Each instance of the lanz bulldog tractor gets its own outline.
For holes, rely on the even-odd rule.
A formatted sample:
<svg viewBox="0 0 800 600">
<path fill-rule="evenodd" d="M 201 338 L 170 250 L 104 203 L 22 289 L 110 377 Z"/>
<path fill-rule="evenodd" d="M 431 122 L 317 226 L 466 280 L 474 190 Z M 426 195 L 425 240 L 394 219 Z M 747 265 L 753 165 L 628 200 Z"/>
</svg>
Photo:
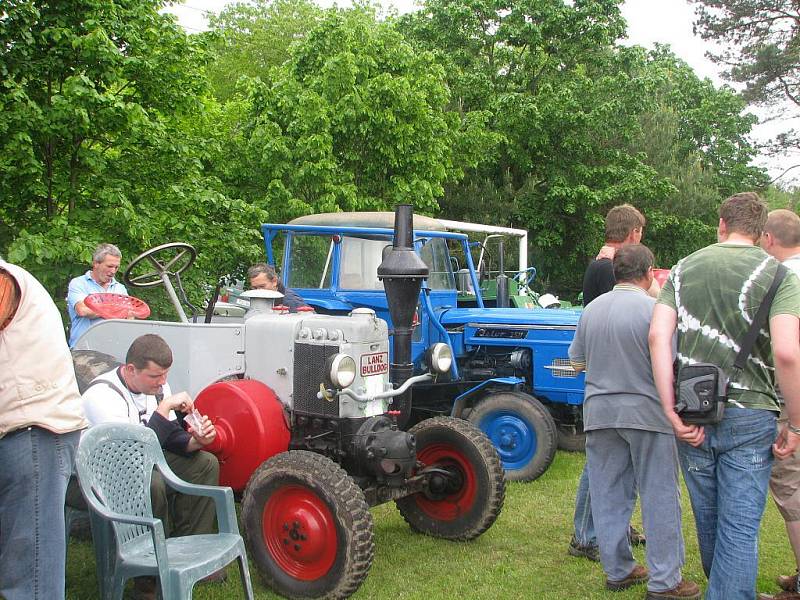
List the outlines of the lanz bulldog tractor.
<svg viewBox="0 0 800 600">
<path fill-rule="evenodd" d="M 421 283 L 429 270 L 414 252 L 411 206 L 398 206 L 393 245 L 376 271 L 383 282 L 394 327 L 393 352 L 390 363 L 388 324 L 367 307 L 354 310 L 344 317 L 302 312 L 282 315 L 271 303 L 277 292 L 250 291 L 252 305 L 244 322 L 207 323 L 107 320 L 92 326 L 75 346 L 79 373 L 96 363 L 99 351 L 121 361 L 131 341 L 143 333 L 158 333 L 171 345 L 175 359 L 169 378 L 173 390 L 186 390 L 196 397 L 195 406 L 213 420 L 219 435 L 210 449 L 220 458 L 222 485 L 230 485 L 242 498 L 241 520 L 249 554 L 266 583 L 278 593 L 291 598 L 344 598 L 355 592 L 368 574 L 373 556 L 373 524 L 369 507 L 393 500 L 413 531 L 452 540 L 471 540 L 486 531 L 500 514 L 506 490 L 499 456 L 486 436 L 467 421 L 442 416 L 421 421 L 408 431 L 400 430 L 388 405 L 393 401 L 411 402 L 411 387 L 449 370 L 452 358 L 446 345 L 434 344 L 427 353 L 430 371 L 413 376 L 411 360 L 412 322 Z M 129 266 L 124 279 L 132 286 L 155 285 L 189 266 L 193 248 L 172 243 L 143 254 Z M 157 267 L 154 272 L 136 276 L 133 269 L 144 261 Z"/>
<path fill-rule="evenodd" d="M 446 221 L 415 215 L 413 248 L 430 269 L 416 301 L 411 359 L 416 374 L 425 371 L 427 349 L 437 343 L 447 344 L 454 358 L 448 373 L 416 383 L 414 407 L 396 398 L 394 405 L 402 412 L 398 420 L 403 427 L 437 414 L 467 419 L 488 435 L 499 452 L 508 480 L 530 481 L 542 475 L 552 462 L 558 444 L 567 449 L 578 449 L 582 436 L 581 417 L 585 376 L 571 368 L 567 352 L 574 335 L 580 313 L 573 309 L 486 307 L 480 290 L 486 287 L 473 265 L 468 236 L 451 230 Z M 374 274 L 387 246 L 392 243 L 391 213 L 378 212 L 310 214 L 285 224 L 267 224 L 262 227 L 268 262 L 280 267 L 284 285 L 297 291 L 319 314 L 346 314 L 355 309 L 370 308 L 380 317 L 392 321 L 382 281 Z M 462 297 L 470 296 L 470 307 L 463 306 Z M 527 267 L 519 273 L 527 277 Z"/>
</svg>

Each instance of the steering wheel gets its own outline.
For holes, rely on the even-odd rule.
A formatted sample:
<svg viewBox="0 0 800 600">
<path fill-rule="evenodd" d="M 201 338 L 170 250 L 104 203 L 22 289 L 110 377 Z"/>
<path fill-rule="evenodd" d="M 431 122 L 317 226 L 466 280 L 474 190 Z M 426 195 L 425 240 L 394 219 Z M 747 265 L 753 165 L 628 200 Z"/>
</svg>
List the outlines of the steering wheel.
<svg viewBox="0 0 800 600">
<path fill-rule="evenodd" d="M 188 244 L 180 242 L 173 242 L 164 244 L 150 249 L 144 252 L 131 261 L 123 276 L 124 283 L 133 287 L 144 288 L 154 287 L 162 284 L 162 274 L 178 275 L 190 267 L 196 258 L 197 253 L 194 247 Z M 134 269 L 147 259 L 155 269 L 140 275 L 133 276 Z"/>
</svg>

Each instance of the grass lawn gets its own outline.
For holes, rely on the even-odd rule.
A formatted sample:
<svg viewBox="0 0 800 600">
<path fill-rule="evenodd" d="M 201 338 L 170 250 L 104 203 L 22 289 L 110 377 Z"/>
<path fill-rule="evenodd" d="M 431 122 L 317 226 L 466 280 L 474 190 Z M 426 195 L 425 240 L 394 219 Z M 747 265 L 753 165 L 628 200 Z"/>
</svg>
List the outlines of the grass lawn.
<svg viewBox="0 0 800 600">
<path fill-rule="evenodd" d="M 460 598 L 480 599 L 517 598 L 564 600 L 577 598 L 625 600 L 644 597 L 644 586 L 638 586 L 623 592 L 609 592 L 604 590 L 604 575 L 599 564 L 568 556 L 566 552 L 572 529 L 571 521 L 575 491 L 584 460 L 584 454 L 559 453 L 546 475 L 531 484 L 508 484 L 504 510 L 490 531 L 471 543 L 455 543 L 412 534 L 392 503 L 373 508 L 376 551 L 369 577 L 353 598 L 360 599 L 384 598 L 393 600 L 410 599 L 430 600 Z M 774 581 L 776 575 L 793 573 L 794 565 L 781 518 L 770 498 L 762 526 L 758 591 L 779 591 Z M 74 540 L 70 542 L 67 569 L 67 598 L 77 600 L 98 597 L 91 544 Z M 684 576 L 705 586 L 687 494 L 684 487 L 683 496 L 686 561 Z M 194 599 L 218 600 L 243 597 L 237 569 L 231 566 L 227 583 L 203 585 L 195 588 Z M 262 584 L 255 568 L 250 566 L 256 599 L 278 598 Z M 637 548 L 636 557 L 644 562 L 644 551 Z M 642 524 L 638 514 L 633 523 Z"/>
</svg>

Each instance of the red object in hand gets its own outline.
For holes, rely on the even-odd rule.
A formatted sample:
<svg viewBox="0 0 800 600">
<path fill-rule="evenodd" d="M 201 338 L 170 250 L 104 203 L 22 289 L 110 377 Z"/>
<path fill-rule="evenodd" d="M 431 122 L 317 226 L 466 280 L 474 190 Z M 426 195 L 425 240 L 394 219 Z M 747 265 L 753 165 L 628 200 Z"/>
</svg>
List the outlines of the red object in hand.
<svg viewBox="0 0 800 600">
<path fill-rule="evenodd" d="M 99 293 L 87 296 L 84 300 L 84 304 L 97 315 L 106 319 L 126 319 L 132 316 L 139 319 L 146 319 L 150 314 L 150 307 L 143 301 L 134 297 L 120 294 L 106 293 Z"/>
<path fill-rule="evenodd" d="M 670 269 L 653 269 L 654 277 L 661 287 L 663 287 L 670 273 Z"/>
</svg>

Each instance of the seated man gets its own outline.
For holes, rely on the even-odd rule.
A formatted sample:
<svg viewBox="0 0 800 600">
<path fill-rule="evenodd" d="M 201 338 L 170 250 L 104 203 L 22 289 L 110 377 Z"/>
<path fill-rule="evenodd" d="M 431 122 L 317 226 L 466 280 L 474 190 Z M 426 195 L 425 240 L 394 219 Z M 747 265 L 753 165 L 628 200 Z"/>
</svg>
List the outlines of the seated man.
<svg viewBox="0 0 800 600">
<path fill-rule="evenodd" d="M 168 464 L 178 477 L 195 484 L 219 485 L 219 466 L 217 457 L 201 449 L 216 438 L 216 430 L 208 418 L 204 417 L 199 431 L 183 429 L 175 415 L 176 410 L 188 414 L 193 408 L 193 401 L 185 391 L 172 395 L 166 380 L 173 359 L 171 349 L 159 335 L 147 334 L 139 337 L 132 343 L 127 353 L 125 364 L 95 378 L 83 394 L 83 404 L 90 426 L 110 422 L 126 422 L 149 427 L 156 433 Z M 215 505 L 211 498 L 178 494 L 166 485 L 159 473 L 154 472 L 151 484 L 151 497 L 154 516 L 162 520 L 167 537 L 211 533 L 215 531 Z M 150 578 L 137 578 L 136 589 L 139 598 L 155 597 L 155 582 Z M 220 580 L 225 576 L 223 572 L 211 576 L 210 580 Z"/>
<path fill-rule="evenodd" d="M 276 271 L 272 266 L 265 263 L 257 263 L 248 269 L 248 276 L 251 289 L 273 290 L 285 294 L 281 303 L 289 308 L 290 312 L 296 312 L 297 308 L 306 305 L 302 298 L 295 292 L 289 288 L 285 288 L 278 278 Z"/>
<path fill-rule="evenodd" d="M 128 294 L 126 287 L 113 277 L 119 268 L 121 260 L 121 252 L 114 244 L 99 244 L 95 249 L 92 259 L 92 268 L 83 275 L 72 279 L 69 284 L 67 299 L 67 307 L 71 322 L 69 341 L 69 346 L 73 347 L 81 335 L 100 317 L 84 304 L 84 299 L 90 294 L 101 293 Z"/>
</svg>

